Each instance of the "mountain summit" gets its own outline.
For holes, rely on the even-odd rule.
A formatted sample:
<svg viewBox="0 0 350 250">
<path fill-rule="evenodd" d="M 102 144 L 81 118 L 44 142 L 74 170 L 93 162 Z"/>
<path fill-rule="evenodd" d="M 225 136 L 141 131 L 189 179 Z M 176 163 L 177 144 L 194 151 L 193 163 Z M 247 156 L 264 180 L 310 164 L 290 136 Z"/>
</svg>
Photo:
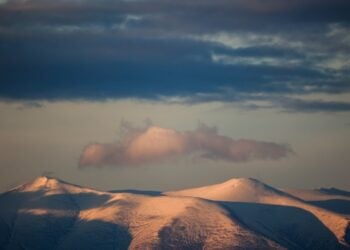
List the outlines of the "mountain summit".
<svg viewBox="0 0 350 250">
<path fill-rule="evenodd" d="M 272 187 L 256 179 L 252 178 L 234 178 L 229 180 L 222 183 L 201 187 L 171 192 L 167 192 L 168 195 L 190 196 L 203 198 L 211 200 L 228 201 L 255 202 L 263 202 L 265 199 L 273 197 L 284 197 L 288 198 L 290 195 Z"/>
<path fill-rule="evenodd" d="M 125 192 L 102 192 L 67 183 L 51 177 L 41 176 L 33 181 L 20 186 L 0 195 L 0 249 L 142 249 L 349 249 L 349 221 L 345 216 L 317 207 L 278 189 L 251 178 L 242 178 L 232 179 L 222 183 L 203 187 L 150 195 Z"/>
</svg>

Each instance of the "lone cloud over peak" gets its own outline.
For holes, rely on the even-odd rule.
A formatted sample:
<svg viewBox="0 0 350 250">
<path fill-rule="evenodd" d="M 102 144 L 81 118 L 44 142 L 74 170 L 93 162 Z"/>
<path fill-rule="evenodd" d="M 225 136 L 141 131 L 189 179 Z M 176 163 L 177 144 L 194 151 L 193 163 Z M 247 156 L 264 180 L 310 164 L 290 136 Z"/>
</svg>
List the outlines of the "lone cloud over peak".
<svg viewBox="0 0 350 250">
<path fill-rule="evenodd" d="M 182 132 L 157 126 L 150 126 L 142 130 L 128 126 L 125 130 L 120 140 L 115 143 L 93 143 L 86 146 L 81 155 L 79 163 L 79 167 L 88 166 L 95 166 L 99 167 L 106 166 L 122 166 L 141 165 L 145 163 L 162 161 L 177 156 L 182 156 L 195 155 L 201 158 L 216 160 L 222 160 L 230 162 L 244 162 L 252 160 L 263 160 L 270 159 L 275 160 L 285 157 L 294 151 L 287 145 L 247 139 L 240 139 L 236 140 L 227 136 L 219 135 L 215 129 L 202 124 L 195 130 Z"/>
</svg>

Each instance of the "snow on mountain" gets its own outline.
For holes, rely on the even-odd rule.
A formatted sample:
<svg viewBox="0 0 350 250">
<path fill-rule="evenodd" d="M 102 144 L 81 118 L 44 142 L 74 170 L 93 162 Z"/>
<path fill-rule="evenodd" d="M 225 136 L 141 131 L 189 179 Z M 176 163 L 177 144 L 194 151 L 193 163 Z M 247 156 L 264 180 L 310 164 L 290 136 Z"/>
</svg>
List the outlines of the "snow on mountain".
<svg viewBox="0 0 350 250">
<path fill-rule="evenodd" d="M 290 196 L 274 188 L 256 180 L 252 178 L 237 178 L 235 179 L 231 179 L 225 182 L 208 186 L 200 187 L 177 191 L 169 192 L 165 193 L 168 195 L 189 196 L 198 197 L 211 200 L 228 201 L 253 202 L 258 203 L 268 203 L 268 200 L 274 200 Z"/>
<path fill-rule="evenodd" d="M 40 177 L 33 182 L 23 185 L 0 196 L 0 249 L 148 249 L 262 249 L 283 249 L 283 247 L 246 227 L 226 210 L 217 204 L 196 198 L 186 197 L 149 196 L 126 193 L 115 193 L 101 192 L 69 184 L 52 178 Z"/>
<path fill-rule="evenodd" d="M 350 200 L 350 192 L 345 191 L 333 188 L 321 188 L 319 189 L 310 190 L 306 189 L 284 189 L 283 191 L 301 199 L 307 201 L 315 201 L 328 200 L 337 199 L 346 200 Z"/>
<path fill-rule="evenodd" d="M 334 188 L 323 188 L 319 189 L 310 190 L 302 189 L 285 189 L 284 191 L 307 202 L 316 206 L 321 207 L 334 212 L 341 214 L 350 218 L 350 192 L 345 191 Z"/>
<path fill-rule="evenodd" d="M 168 195 L 197 197 L 220 202 L 233 211 L 246 224 L 252 228 L 263 234 L 267 234 L 269 230 L 273 230 L 275 235 L 282 233 L 282 236 L 287 240 L 279 242 L 288 245 L 290 241 L 294 247 L 310 248 L 311 245 L 320 244 L 319 247 L 334 241 L 334 236 L 341 245 L 348 247 L 349 245 L 350 230 L 349 221 L 345 216 L 329 211 L 305 202 L 303 200 L 251 178 L 237 178 L 218 184 L 202 187 L 170 192 L 165 193 Z M 296 228 L 290 231 L 288 228 Z M 321 240 L 320 235 L 323 235 Z M 299 235 L 301 231 L 303 234 Z"/>
<path fill-rule="evenodd" d="M 348 249 L 345 236 L 339 234 L 345 230 L 343 223 L 348 222 L 344 217 L 310 205 L 301 200 L 253 179 L 233 179 L 221 184 L 188 190 L 161 194 L 154 193 L 150 194 L 140 192 L 136 194 L 129 192 L 102 192 L 74 185 L 50 177 L 40 177 L 32 182 L 20 186 L 0 195 L 0 249 L 172 249 Z"/>
</svg>

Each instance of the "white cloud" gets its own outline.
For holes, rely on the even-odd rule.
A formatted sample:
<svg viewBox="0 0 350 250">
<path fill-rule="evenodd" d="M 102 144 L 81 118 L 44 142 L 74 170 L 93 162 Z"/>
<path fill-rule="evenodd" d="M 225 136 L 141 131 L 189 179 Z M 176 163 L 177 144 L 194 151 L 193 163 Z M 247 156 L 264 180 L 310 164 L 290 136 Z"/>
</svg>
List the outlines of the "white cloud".
<svg viewBox="0 0 350 250">
<path fill-rule="evenodd" d="M 270 34 L 262 34 L 250 32 L 238 32 L 234 33 L 222 32 L 218 32 L 220 33 L 191 36 L 190 38 L 206 42 L 211 42 L 220 44 L 233 49 L 247 48 L 251 47 L 262 46 L 276 46 L 284 48 L 301 48 L 305 45 L 300 41 L 286 39 L 284 36 L 275 34 L 274 35 Z"/>
<path fill-rule="evenodd" d="M 349 55 L 339 54 L 335 54 L 321 61 L 316 63 L 316 66 L 320 68 L 320 69 L 331 70 L 339 71 L 340 70 L 349 70 L 350 68 L 350 59 Z"/>
<path fill-rule="evenodd" d="M 218 54 L 212 53 L 211 58 L 213 62 L 218 63 L 230 65 L 262 65 L 275 66 L 282 67 L 280 66 L 288 67 L 295 66 L 302 63 L 300 62 L 302 61 L 295 59 L 282 58 L 272 57 L 257 57 L 249 56 L 245 57 L 239 56 L 231 56 L 222 54 Z"/>
<path fill-rule="evenodd" d="M 175 130 L 163 128 L 156 126 L 151 126 L 143 130 L 128 127 L 120 141 L 116 143 L 93 143 L 86 146 L 80 158 L 79 166 L 100 166 L 111 165 L 118 166 L 141 165 L 150 162 L 161 161 L 176 156 L 182 156 L 195 154 L 202 158 L 232 162 L 243 162 L 258 159 L 279 159 L 285 157 L 293 151 L 288 146 L 274 143 L 244 139 L 236 140 L 232 138 L 218 134 L 215 128 L 208 127 L 202 123 L 197 129 L 193 131 L 179 132 Z"/>
</svg>

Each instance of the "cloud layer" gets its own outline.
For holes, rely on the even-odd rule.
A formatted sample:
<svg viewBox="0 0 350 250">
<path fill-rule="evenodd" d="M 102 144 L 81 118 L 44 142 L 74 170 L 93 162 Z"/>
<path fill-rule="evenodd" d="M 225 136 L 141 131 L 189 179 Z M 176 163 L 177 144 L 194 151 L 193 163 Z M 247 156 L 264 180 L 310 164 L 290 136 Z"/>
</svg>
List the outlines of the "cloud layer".
<svg viewBox="0 0 350 250">
<path fill-rule="evenodd" d="M 86 146 L 81 155 L 79 163 L 79 167 L 88 166 L 95 166 L 99 167 L 106 166 L 124 166 L 141 165 L 146 163 L 162 161 L 168 159 L 178 156 L 186 156 L 191 155 L 198 157 L 214 160 L 223 160 L 229 162 L 243 162 L 253 160 L 265 160 L 269 159 L 276 160 L 287 156 L 292 152 L 291 148 L 287 145 L 244 139 L 240 139 L 236 140 L 226 136 L 219 135 L 215 128 L 208 127 L 202 124 L 194 131 L 179 132 L 175 130 L 152 126 L 142 130 L 128 127 L 124 133 L 120 141 L 115 143 L 93 143 Z"/>
<path fill-rule="evenodd" d="M 349 62 L 350 54 L 350 4 L 348 0 L 316 0 L 287 2 L 278 0 L 259 1 L 255 0 L 182 1 L 158 0 L 133 1 L 113 0 L 94 1 L 88 0 L 28 0 L 24 1 L 8 0 L 0 2 L 0 73 L 1 77 L 0 98 L 15 100 L 99 100 L 125 98 L 136 98 L 158 100 L 160 96 L 172 97 L 177 96 L 189 98 L 195 96 L 193 102 L 204 99 L 197 98 L 198 94 L 212 97 L 215 101 L 234 102 L 239 97 L 249 99 L 256 94 L 274 94 L 280 95 L 297 94 L 302 95 L 306 92 L 323 93 L 337 93 L 350 92 Z M 296 98 L 291 106 L 295 111 L 312 110 L 332 112 L 349 110 L 349 102 L 336 104 L 319 100 L 319 105 L 301 103 Z M 234 90 L 234 98 L 225 98 L 221 91 L 223 87 Z M 273 106 L 286 109 L 280 102 L 272 101 Z"/>
</svg>

